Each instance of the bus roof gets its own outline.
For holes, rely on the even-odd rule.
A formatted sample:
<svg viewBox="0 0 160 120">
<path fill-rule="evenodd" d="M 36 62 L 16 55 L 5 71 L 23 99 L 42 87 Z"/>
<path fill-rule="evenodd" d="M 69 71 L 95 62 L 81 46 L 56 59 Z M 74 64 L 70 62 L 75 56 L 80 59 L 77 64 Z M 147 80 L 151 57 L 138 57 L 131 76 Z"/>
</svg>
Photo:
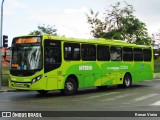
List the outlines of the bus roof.
<svg viewBox="0 0 160 120">
<path fill-rule="evenodd" d="M 109 45 L 125 46 L 136 47 L 151 48 L 152 46 L 143 45 L 131 44 L 128 43 L 124 41 L 120 40 L 114 40 L 110 39 L 98 38 L 94 39 L 93 37 L 93 39 L 73 38 L 61 36 L 57 36 L 48 34 L 45 34 L 40 37 L 43 37 L 43 39 L 48 39 L 59 40 L 71 42 L 82 43 L 98 44 Z M 25 37 L 34 36 L 36 35 L 29 35 L 25 36 L 19 36 L 21 37 Z"/>
</svg>

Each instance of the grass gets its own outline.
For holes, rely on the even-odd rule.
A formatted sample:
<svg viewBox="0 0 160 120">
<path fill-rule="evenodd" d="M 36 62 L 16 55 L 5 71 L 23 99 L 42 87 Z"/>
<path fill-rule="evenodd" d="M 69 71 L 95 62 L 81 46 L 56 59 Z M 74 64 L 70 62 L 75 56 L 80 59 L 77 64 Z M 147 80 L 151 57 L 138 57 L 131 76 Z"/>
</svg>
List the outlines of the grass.
<svg viewBox="0 0 160 120">
<path fill-rule="evenodd" d="M 7 86 L 8 85 L 9 73 L 9 66 L 2 66 L 2 86 Z"/>
</svg>

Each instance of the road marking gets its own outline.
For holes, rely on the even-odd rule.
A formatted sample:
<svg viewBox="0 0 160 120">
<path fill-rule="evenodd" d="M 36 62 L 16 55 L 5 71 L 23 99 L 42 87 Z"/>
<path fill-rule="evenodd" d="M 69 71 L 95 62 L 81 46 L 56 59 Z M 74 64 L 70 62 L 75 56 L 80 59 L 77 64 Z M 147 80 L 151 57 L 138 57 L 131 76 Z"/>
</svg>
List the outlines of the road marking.
<svg viewBox="0 0 160 120">
<path fill-rule="evenodd" d="M 152 104 L 150 105 L 155 106 L 160 106 L 160 101 L 158 101 Z"/>
<path fill-rule="evenodd" d="M 128 102 L 122 104 L 129 104 L 141 101 L 155 96 L 160 94 L 156 93 L 152 93 L 154 94 L 150 94 L 136 98 Z"/>
<path fill-rule="evenodd" d="M 120 93 L 118 92 L 110 92 L 112 93 L 107 93 L 98 95 L 90 96 L 91 97 L 81 98 L 84 99 L 91 99 L 101 97 L 110 95 Z"/>
<path fill-rule="evenodd" d="M 156 93 L 151 94 L 147 95 L 137 98 L 133 100 L 136 101 L 136 102 L 144 100 L 155 96 L 159 94 Z"/>
<path fill-rule="evenodd" d="M 115 96 L 115 97 L 103 100 L 99 100 L 102 101 L 111 101 L 115 100 L 128 96 L 130 94 L 122 94 L 124 95 Z"/>
<path fill-rule="evenodd" d="M 98 95 L 94 95 L 93 97 L 93 95 L 89 97 L 81 98 L 78 100 L 74 100 L 74 99 L 71 101 L 78 101 L 92 99 L 101 97 L 115 94 L 120 93 L 118 92 L 111 92 L 109 93 L 102 94 Z"/>
</svg>

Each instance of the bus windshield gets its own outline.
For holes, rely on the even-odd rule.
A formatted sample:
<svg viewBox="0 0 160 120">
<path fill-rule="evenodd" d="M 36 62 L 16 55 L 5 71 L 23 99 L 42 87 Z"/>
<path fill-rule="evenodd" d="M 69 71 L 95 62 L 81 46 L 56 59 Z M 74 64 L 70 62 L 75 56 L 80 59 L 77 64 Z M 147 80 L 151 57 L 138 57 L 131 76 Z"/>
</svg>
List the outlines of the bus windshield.
<svg viewBox="0 0 160 120">
<path fill-rule="evenodd" d="M 42 67 L 42 50 L 40 45 L 38 46 L 39 45 L 23 44 L 22 45 L 18 45 L 14 47 L 13 46 L 12 52 L 11 67 L 11 69 L 22 70 L 30 70 L 41 69 Z"/>
<path fill-rule="evenodd" d="M 10 69 L 12 74 L 14 70 L 15 71 L 14 74 L 18 70 L 24 74 L 27 72 L 25 71 L 32 71 L 36 72 L 38 70 L 42 69 L 42 53 L 41 38 L 39 37 L 19 37 L 21 38 L 17 38 L 13 39 L 11 54 L 11 64 Z"/>
</svg>

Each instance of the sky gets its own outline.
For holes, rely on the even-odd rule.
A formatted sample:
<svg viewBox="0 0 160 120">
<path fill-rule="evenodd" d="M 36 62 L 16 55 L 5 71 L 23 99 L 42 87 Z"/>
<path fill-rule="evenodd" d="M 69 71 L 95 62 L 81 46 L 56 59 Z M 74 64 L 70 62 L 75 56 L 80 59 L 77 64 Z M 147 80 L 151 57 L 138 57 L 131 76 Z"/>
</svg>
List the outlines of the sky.
<svg viewBox="0 0 160 120">
<path fill-rule="evenodd" d="M 36 30 L 38 25 L 44 25 L 42 24 L 53 26 L 57 29 L 57 34 L 60 35 L 65 35 L 66 37 L 83 38 L 90 38 L 92 37 L 90 33 L 90 27 L 88 23 L 87 22 L 86 13 L 89 13 L 90 8 L 91 9 L 96 12 L 99 11 L 99 18 L 102 19 L 104 18 L 103 14 L 107 9 L 111 9 L 110 5 L 115 3 L 119 1 L 121 2 L 124 1 L 124 0 L 5 0 L 4 2 L 3 9 L 4 13 L 3 20 L 3 35 L 8 35 L 9 39 L 9 46 L 10 46 L 12 39 L 17 36 L 26 35 L 30 33 L 31 31 Z M 125 0 L 128 4 L 134 5 L 133 6 L 135 10 L 134 15 L 141 21 L 145 23 L 147 28 L 150 35 L 159 31 L 160 31 L 160 0 Z"/>
</svg>

